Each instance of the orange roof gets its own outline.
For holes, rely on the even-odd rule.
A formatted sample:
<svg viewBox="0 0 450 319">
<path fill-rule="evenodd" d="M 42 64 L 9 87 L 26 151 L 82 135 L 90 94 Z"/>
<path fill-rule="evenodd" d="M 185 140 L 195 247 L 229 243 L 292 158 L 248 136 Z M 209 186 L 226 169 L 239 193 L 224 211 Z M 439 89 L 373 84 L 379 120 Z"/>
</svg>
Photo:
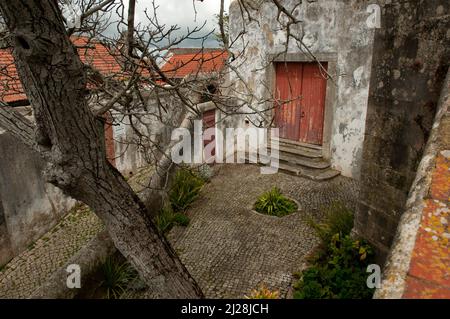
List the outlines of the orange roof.
<svg viewBox="0 0 450 319">
<path fill-rule="evenodd" d="M 107 75 L 119 73 L 122 69 L 115 56 L 111 54 L 107 47 L 97 41 L 89 39 L 85 37 L 72 37 L 72 41 L 78 48 L 79 55 L 82 62 L 91 66 L 102 74 Z M 14 62 L 11 49 L 0 49 L 0 100 L 4 102 L 13 102 L 27 99 L 22 87 Z"/>
<path fill-rule="evenodd" d="M 84 37 L 72 37 L 72 41 L 78 48 L 78 53 L 82 62 L 92 67 L 102 74 L 107 75 L 114 74 L 122 72 L 122 68 L 118 60 L 119 56 L 115 56 L 107 47 L 98 41 Z"/>
<path fill-rule="evenodd" d="M 13 57 L 10 49 L 2 49 L 0 52 L 0 87 L 2 87 L 0 90 L 0 100 L 6 102 L 12 102 L 26 99 L 26 96 L 23 92 L 22 86 L 19 80 L 19 77 L 15 66 Z"/>
<path fill-rule="evenodd" d="M 169 78 L 183 78 L 189 75 L 195 75 L 203 73 L 219 72 L 224 68 L 226 60 L 228 56 L 227 52 L 220 49 L 216 49 L 212 50 L 210 49 L 202 51 L 202 49 L 195 50 L 198 52 L 190 52 L 184 53 L 182 49 L 178 54 L 178 49 L 174 49 L 166 62 L 161 69 L 166 75 Z"/>
</svg>

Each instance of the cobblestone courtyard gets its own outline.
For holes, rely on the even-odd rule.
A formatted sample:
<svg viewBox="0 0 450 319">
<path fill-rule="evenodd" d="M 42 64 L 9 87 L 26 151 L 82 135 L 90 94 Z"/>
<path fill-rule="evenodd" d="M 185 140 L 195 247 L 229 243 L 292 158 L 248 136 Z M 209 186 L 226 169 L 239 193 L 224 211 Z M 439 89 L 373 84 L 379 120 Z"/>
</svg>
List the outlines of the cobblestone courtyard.
<svg viewBox="0 0 450 319">
<path fill-rule="evenodd" d="M 79 251 L 82 247 L 88 243 L 90 239 L 103 229 L 103 225 L 99 218 L 84 206 L 78 206 L 74 208 L 56 226 L 34 243 L 30 245 L 28 249 L 10 261 L 0 272 L 0 298 L 27 298 L 71 257 Z"/>
<path fill-rule="evenodd" d="M 319 216 L 322 208 L 338 200 L 352 207 L 356 204 L 357 188 L 354 181 L 340 176 L 328 182 L 317 182 L 281 173 L 272 175 L 261 175 L 259 167 L 252 165 L 226 165 L 218 167 L 217 175 L 203 188 L 201 197 L 188 212 L 191 222 L 187 228 L 179 227 L 174 228 L 169 235 L 170 239 L 185 265 L 199 283 L 208 298 L 241 298 L 262 283 L 273 289 L 279 289 L 282 297 L 286 295 L 292 280 L 292 275 L 302 263 L 303 258 L 318 241 L 305 220 L 308 214 Z M 301 212 L 281 218 L 262 215 L 251 211 L 252 205 L 260 194 L 277 185 L 284 194 L 300 202 Z"/>
<path fill-rule="evenodd" d="M 357 187 L 355 181 L 340 176 L 328 182 L 319 182 L 284 174 L 262 175 L 258 167 L 253 165 L 224 165 L 215 167 L 216 175 L 203 189 L 199 198 L 187 212 L 191 220 L 188 227 L 176 227 L 167 235 L 183 262 L 194 277 L 198 281 L 206 296 L 212 298 L 242 298 L 263 282 L 270 288 L 280 290 L 281 296 L 285 298 L 292 281 L 292 275 L 301 265 L 304 257 L 317 242 L 312 230 L 306 223 L 306 215 L 320 217 L 322 208 L 338 200 L 353 208 L 357 197 Z M 0 298 L 26 298 L 57 269 L 103 228 L 98 218 L 87 210 L 79 209 L 66 216 L 60 224 L 40 239 L 26 251 L 15 258 L 0 272 Z M 266 216 L 251 211 L 252 205 L 258 196 L 274 186 L 279 187 L 285 195 L 295 199 L 300 203 L 301 212 L 281 218 Z M 145 293 L 131 296 L 145 298 Z"/>
</svg>

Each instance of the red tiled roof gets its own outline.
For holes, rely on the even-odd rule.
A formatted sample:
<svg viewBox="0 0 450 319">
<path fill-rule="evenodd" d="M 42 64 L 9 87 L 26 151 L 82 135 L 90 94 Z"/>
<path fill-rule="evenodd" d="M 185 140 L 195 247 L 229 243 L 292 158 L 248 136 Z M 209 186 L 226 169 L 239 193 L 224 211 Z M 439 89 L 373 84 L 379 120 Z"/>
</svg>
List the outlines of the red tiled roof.
<svg viewBox="0 0 450 319">
<path fill-rule="evenodd" d="M 83 63 L 87 64 L 91 66 L 102 74 L 107 75 L 119 73 L 122 69 L 115 56 L 109 52 L 108 48 L 99 42 L 94 40 L 90 40 L 85 37 L 72 37 L 73 43 L 78 47 L 78 52 Z M 13 57 L 11 53 L 11 49 L 0 49 L 0 100 L 4 102 L 12 102 L 26 100 L 26 95 L 25 95 L 15 66 Z"/>
<path fill-rule="evenodd" d="M 26 99 L 26 95 L 24 94 L 14 62 L 14 60 L 10 49 L 2 49 L 0 52 L 0 87 L 2 87 L 0 90 L 0 100 L 6 102 L 12 102 Z"/>
<path fill-rule="evenodd" d="M 92 67 L 102 74 L 105 75 L 120 73 L 122 70 L 120 63 L 117 61 L 119 57 L 114 55 L 109 51 L 107 47 L 98 41 L 86 38 L 87 37 L 73 37 L 72 40 L 74 44 L 78 47 L 78 51 L 81 61 L 86 64 Z"/>
<path fill-rule="evenodd" d="M 171 53 L 172 54 L 167 61 L 162 67 L 161 70 L 170 78 L 183 78 L 189 75 L 195 75 L 203 73 L 219 72 L 224 68 L 226 60 L 228 56 L 227 52 L 220 49 L 214 50 L 209 49 L 209 50 L 203 52 L 200 48 L 196 52 L 192 52 L 185 53 L 182 51 L 174 49 Z M 176 51 L 182 52 L 180 54 Z"/>
</svg>

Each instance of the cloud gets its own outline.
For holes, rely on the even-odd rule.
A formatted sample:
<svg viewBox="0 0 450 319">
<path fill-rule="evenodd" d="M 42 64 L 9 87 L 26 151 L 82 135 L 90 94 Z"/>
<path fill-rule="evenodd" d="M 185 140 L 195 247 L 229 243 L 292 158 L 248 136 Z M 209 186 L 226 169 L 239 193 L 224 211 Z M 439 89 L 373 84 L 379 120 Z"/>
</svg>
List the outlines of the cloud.
<svg viewBox="0 0 450 319">
<path fill-rule="evenodd" d="M 213 30 L 218 28 L 216 21 L 215 14 L 218 14 L 220 10 L 220 0 L 202 0 L 204 1 L 192 0 L 154 0 L 157 7 L 157 14 L 160 24 L 165 24 L 168 28 L 172 25 L 177 25 L 180 29 L 179 34 L 186 34 L 186 30 L 201 26 L 206 22 L 205 26 L 201 33 L 203 35 L 207 34 Z M 145 14 L 146 9 L 149 15 L 153 16 L 153 8 L 152 1 L 148 0 L 138 0 L 136 6 L 136 23 L 141 23 L 147 25 L 148 21 Z M 201 42 L 189 39 L 182 43 L 182 46 L 200 46 Z M 217 46 L 217 42 L 211 36 L 205 44 L 205 46 Z M 227 12 L 230 0 L 225 0 L 225 6 Z"/>
</svg>

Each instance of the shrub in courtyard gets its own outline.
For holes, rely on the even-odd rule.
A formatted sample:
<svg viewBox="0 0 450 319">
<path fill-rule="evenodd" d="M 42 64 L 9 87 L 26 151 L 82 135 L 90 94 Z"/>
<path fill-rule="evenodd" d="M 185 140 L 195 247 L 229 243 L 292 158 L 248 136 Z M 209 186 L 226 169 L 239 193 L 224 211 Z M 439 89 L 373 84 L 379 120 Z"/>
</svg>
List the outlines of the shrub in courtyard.
<svg viewBox="0 0 450 319">
<path fill-rule="evenodd" d="M 261 287 L 257 289 L 252 290 L 250 294 L 250 295 L 244 297 L 247 299 L 278 299 L 280 298 L 280 294 L 278 290 L 270 291 L 266 286 L 262 285 L 261 286 Z"/>
<path fill-rule="evenodd" d="M 175 214 L 171 206 L 167 206 L 162 209 L 158 215 L 155 220 L 157 228 L 161 233 L 165 233 L 169 231 L 174 225 L 187 226 L 190 221 L 189 217 L 184 214 L 180 212 Z"/>
<path fill-rule="evenodd" d="M 174 216 L 173 220 L 175 224 L 182 226 L 187 226 L 189 224 L 190 220 L 188 216 L 183 213 L 175 213 Z"/>
<path fill-rule="evenodd" d="M 169 193 L 169 200 L 172 208 L 174 212 L 183 212 L 196 200 L 199 195 L 201 189 L 205 183 L 203 179 L 192 172 L 186 169 L 180 169 L 176 174 L 174 178 L 173 184 Z"/>
<path fill-rule="evenodd" d="M 332 238 L 335 234 L 348 235 L 351 231 L 353 227 L 353 221 L 354 217 L 353 212 L 341 203 L 333 203 L 325 209 L 323 220 L 320 222 L 316 222 L 312 219 L 308 219 L 308 224 L 313 228 L 320 239 L 325 246 L 330 243 Z"/>
<path fill-rule="evenodd" d="M 105 297 L 109 299 L 118 299 L 126 290 L 129 284 L 137 277 L 137 273 L 128 262 L 118 260 L 115 256 L 107 258 L 101 267 L 101 271 L 103 279 L 100 286 L 102 288 L 105 290 Z"/>
<path fill-rule="evenodd" d="M 164 233 L 168 231 L 172 228 L 173 224 L 173 218 L 174 214 L 171 208 L 172 207 L 164 207 L 159 213 L 156 217 L 155 222 L 158 229 L 161 233 Z"/>
<path fill-rule="evenodd" d="M 373 263 L 373 249 L 366 241 L 353 238 L 349 235 L 353 226 L 353 213 L 344 206 L 340 204 L 333 204 L 326 212 L 323 222 L 319 223 L 310 220 L 310 223 L 316 231 L 321 241 L 320 245 L 310 259 L 311 266 L 298 276 L 298 281 L 294 286 L 294 298 L 305 299 L 320 299 L 324 298 L 343 299 L 363 299 L 370 298 L 373 294 L 373 289 L 368 288 L 366 282 L 368 274 L 366 271 L 368 265 Z"/>
<path fill-rule="evenodd" d="M 254 205 L 254 209 L 258 212 L 264 214 L 280 217 L 290 214 L 296 211 L 298 208 L 296 203 L 282 195 L 280 189 L 274 186 L 270 191 L 266 192 L 259 197 Z"/>
</svg>

